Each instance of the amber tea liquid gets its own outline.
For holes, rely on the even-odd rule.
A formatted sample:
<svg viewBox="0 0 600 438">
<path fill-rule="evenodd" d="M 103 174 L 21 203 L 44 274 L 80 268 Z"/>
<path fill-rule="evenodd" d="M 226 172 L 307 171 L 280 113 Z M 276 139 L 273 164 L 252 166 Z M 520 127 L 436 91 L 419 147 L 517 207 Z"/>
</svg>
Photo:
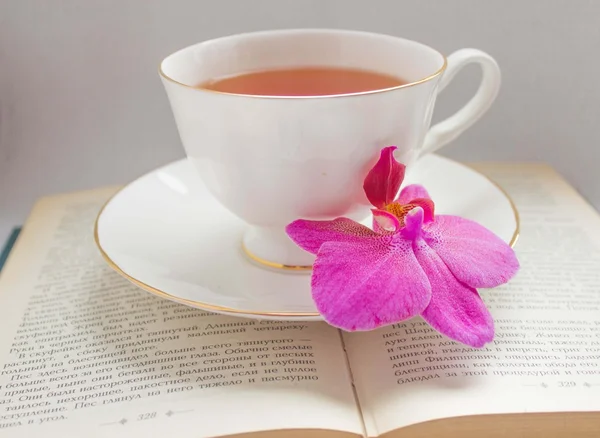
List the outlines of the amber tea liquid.
<svg viewBox="0 0 600 438">
<path fill-rule="evenodd" d="M 225 93 L 270 96 L 321 96 L 360 93 L 397 87 L 406 84 L 406 81 L 396 77 L 376 72 L 355 69 L 328 67 L 304 67 L 298 68 L 265 70 L 241 74 L 233 76 L 210 80 L 197 87 Z"/>
</svg>

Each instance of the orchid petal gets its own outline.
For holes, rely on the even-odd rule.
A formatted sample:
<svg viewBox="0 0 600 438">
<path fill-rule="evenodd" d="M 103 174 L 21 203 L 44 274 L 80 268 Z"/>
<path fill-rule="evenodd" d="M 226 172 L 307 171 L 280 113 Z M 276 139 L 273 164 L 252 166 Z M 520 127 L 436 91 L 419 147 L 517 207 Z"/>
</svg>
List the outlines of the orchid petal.
<svg viewBox="0 0 600 438">
<path fill-rule="evenodd" d="M 392 232 L 396 232 L 401 226 L 401 225 L 397 217 L 390 213 L 386 211 L 382 210 L 372 209 L 373 217 L 373 228 L 377 233 Z"/>
<path fill-rule="evenodd" d="M 404 187 L 401 191 L 396 201 L 402 204 L 406 204 L 411 203 L 412 200 L 421 198 L 426 199 L 431 199 L 426 189 L 422 185 L 416 184 L 412 184 Z"/>
<path fill-rule="evenodd" d="M 389 146 L 381 150 L 380 157 L 378 161 L 375 165 L 369 172 L 364 181 L 363 187 L 366 195 L 371 204 L 380 209 L 384 208 L 388 204 L 394 201 L 394 199 L 403 181 L 405 172 L 405 166 L 394 159 L 394 150 L 397 150 L 396 146 Z"/>
<path fill-rule="evenodd" d="M 424 240 L 420 239 L 414 246 L 417 260 L 429 279 L 432 290 L 432 296 L 429 304 L 422 314 L 423 318 L 436 330 L 454 340 L 473 347 L 479 348 L 492 341 L 494 336 L 494 326 L 492 317 L 479 295 L 477 290 L 458 281 L 435 251 L 426 244 Z"/>
<path fill-rule="evenodd" d="M 352 242 L 357 243 L 379 235 L 367 227 L 352 220 L 343 217 L 328 221 L 297 220 L 291 223 L 286 227 L 286 231 L 289 237 L 299 246 L 306 251 L 316 255 L 323 243 L 331 241 L 336 242 Z"/>
<path fill-rule="evenodd" d="M 369 245 L 353 242 L 328 242 L 322 245 L 314 265 L 311 284 L 313 299 L 319 311 L 327 322 L 336 327 L 349 331 L 374 329 L 381 326 L 396 323 L 421 313 L 429 303 L 431 292 L 429 281 L 418 263 L 412 249 L 412 242 L 390 236 L 381 236 L 369 240 Z"/>
<path fill-rule="evenodd" d="M 519 268 L 519 262 L 512 248 L 495 234 L 479 224 L 470 220 L 455 216 L 439 215 L 434 222 L 425 225 L 423 235 L 428 244 L 439 256 L 458 280 L 474 288 L 491 288 L 508 282 L 517 272 Z"/>
</svg>

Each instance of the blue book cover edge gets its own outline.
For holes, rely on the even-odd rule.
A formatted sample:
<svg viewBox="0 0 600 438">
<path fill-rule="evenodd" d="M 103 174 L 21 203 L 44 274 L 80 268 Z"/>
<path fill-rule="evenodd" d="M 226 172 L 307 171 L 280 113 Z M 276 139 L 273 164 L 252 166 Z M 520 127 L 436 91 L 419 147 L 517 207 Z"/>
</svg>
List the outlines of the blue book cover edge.
<svg viewBox="0 0 600 438">
<path fill-rule="evenodd" d="M 13 229 L 9 237 L 4 245 L 0 254 L 0 271 L 1 271 L 7 259 L 9 254 L 15 243 L 18 237 L 22 227 L 18 227 Z"/>
</svg>

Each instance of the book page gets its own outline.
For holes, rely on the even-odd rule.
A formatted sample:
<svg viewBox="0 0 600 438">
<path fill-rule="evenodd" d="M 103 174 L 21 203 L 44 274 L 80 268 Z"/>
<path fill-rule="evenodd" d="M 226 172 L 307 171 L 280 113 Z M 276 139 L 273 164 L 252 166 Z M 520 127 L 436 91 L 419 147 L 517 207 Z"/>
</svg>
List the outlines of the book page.
<svg viewBox="0 0 600 438">
<path fill-rule="evenodd" d="M 434 419 L 479 414 L 600 410 L 600 216 L 561 177 L 548 167 L 539 165 L 496 165 L 480 168 L 509 192 L 520 212 L 520 237 L 515 248 L 522 266 L 516 278 L 507 285 L 491 290 L 479 290 L 495 318 L 496 333 L 494 342 L 482 349 L 473 349 L 451 341 L 434 331 L 420 317 L 372 332 L 344 334 L 350 362 L 369 435 L 374 436 L 408 425 Z"/>
<path fill-rule="evenodd" d="M 2 438 L 148 437 L 153 436 L 202 437 L 281 429 L 327 429 L 362 434 L 363 426 L 357 407 L 339 332 L 323 323 L 282 322 L 227 317 L 194 309 L 152 296 L 132 285 L 105 264 L 93 242 L 93 224 L 100 207 L 112 193 L 112 189 L 47 198 L 37 204 L 0 276 L 0 428 Z"/>
</svg>

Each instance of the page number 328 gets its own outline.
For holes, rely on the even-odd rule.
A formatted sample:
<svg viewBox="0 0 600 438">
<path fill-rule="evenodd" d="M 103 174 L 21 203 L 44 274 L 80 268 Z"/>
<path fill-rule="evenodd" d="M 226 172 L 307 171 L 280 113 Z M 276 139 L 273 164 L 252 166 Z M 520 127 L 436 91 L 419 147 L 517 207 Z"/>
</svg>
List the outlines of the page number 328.
<svg viewBox="0 0 600 438">
<path fill-rule="evenodd" d="M 575 387 L 576 385 L 576 383 L 572 381 L 559 381 L 558 384 L 559 387 Z"/>
<path fill-rule="evenodd" d="M 156 418 L 157 413 L 156 412 L 153 412 L 149 413 L 139 414 L 137 418 L 137 421 L 147 420 L 151 419 Z"/>
</svg>

